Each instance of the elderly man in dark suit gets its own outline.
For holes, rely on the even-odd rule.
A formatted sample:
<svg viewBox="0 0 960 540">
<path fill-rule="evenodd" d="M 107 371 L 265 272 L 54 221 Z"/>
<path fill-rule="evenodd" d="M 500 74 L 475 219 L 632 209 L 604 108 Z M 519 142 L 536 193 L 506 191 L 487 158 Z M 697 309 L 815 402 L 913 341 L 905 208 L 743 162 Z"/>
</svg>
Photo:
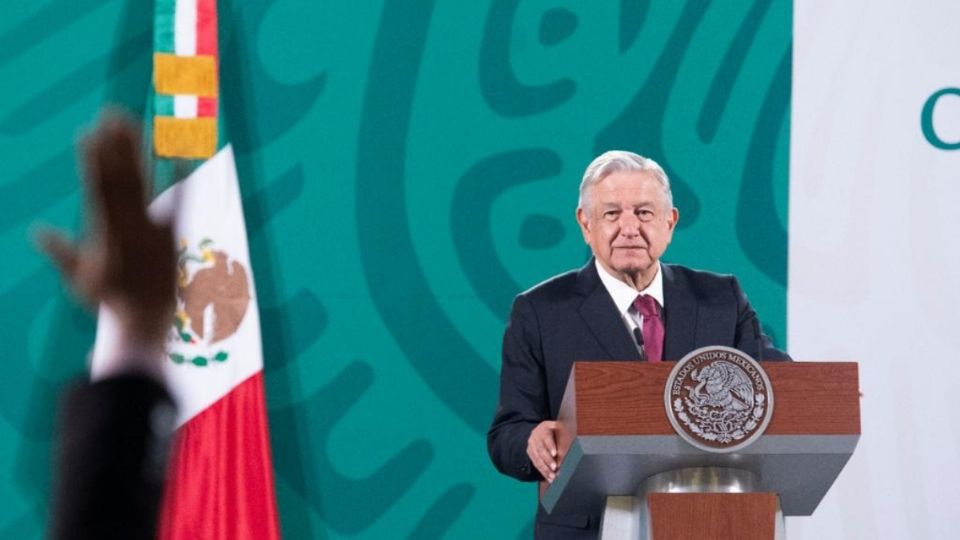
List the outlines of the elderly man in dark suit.
<svg viewBox="0 0 960 540">
<path fill-rule="evenodd" d="M 553 277 L 516 297 L 504 338 L 499 402 L 488 436 L 488 449 L 495 466 L 503 473 L 524 481 L 553 481 L 561 460 L 553 432 L 572 362 L 583 360 L 678 360 L 688 352 L 707 345 L 729 345 L 763 360 L 788 359 L 761 332 L 757 316 L 734 277 L 659 262 L 672 238 L 680 214 L 673 204 L 668 176 L 656 162 L 629 152 L 610 150 L 591 162 L 582 179 L 576 218 L 594 257 L 581 269 Z M 539 506 L 535 532 L 537 538 L 597 538 L 600 514 L 548 514 Z"/>
</svg>

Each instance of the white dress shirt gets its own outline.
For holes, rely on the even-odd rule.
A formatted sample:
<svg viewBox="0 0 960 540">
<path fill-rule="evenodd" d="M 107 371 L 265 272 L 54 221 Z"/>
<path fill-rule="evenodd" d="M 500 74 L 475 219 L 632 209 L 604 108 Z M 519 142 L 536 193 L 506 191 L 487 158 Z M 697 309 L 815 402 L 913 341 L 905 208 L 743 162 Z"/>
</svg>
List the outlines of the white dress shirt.
<svg viewBox="0 0 960 540">
<path fill-rule="evenodd" d="M 645 289 L 638 291 L 632 287 L 609 273 L 596 259 L 595 264 L 601 281 L 614 302 L 630 336 L 634 336 L 634 328 L 642 329 L 643 316 L 633 308 L 633 303 L 638 295 L 649 295 L 654 298 L 662 310 L 664 306 L 662 272 L 659 261 L 657 264 L 657 271 L 652 281 Z M 640 352 L 640 345 L 636 343 L 635 344 Z"/>
</svg>

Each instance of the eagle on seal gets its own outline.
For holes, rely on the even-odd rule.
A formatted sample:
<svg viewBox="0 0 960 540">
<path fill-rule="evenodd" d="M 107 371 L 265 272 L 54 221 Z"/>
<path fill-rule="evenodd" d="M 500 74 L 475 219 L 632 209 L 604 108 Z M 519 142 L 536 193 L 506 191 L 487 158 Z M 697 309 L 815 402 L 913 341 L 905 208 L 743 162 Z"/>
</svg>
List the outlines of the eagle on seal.
<svg viewBox="0 0 960 540">
<path fill-rule="evenodd" d="M 732 363 L 725 361 L 717 361 L 699 370 L 694 370 L 691 374 L 691 378 L 699 383 L 693 388 L 688 387 L 691 400 L 701 407 L 707 406 L 730 410 L 742 411 L 751 408 L 754 403 L 754 390 L 753 385 L 744 370 Z"/>
</svg>

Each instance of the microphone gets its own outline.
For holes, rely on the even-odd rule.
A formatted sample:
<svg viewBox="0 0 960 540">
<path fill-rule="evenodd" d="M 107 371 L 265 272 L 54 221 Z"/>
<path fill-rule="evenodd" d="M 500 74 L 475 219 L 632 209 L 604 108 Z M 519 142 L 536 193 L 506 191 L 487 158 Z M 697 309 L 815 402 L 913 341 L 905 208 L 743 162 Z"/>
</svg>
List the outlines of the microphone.
<svg viewBox="0 0 960 540">
<path fill-rule="evenodd" d="M 758 318 L 755 316 L 753 319 L 753 324 L 755 332 L 755 336 L 757 344 L 757 351 L 756 360 L 760 363 L 763 359 L 763 348 L 764 350 L 763 336 Z"/>
<path fill-rule="evenodd" d="M 633 335 L 638 347 L 640 351 L 640 357 L 641 361 L 646 361 L 646 357 L 643 337 L 641 331 L 639 327 L 633 327 Z"/>
</svg>

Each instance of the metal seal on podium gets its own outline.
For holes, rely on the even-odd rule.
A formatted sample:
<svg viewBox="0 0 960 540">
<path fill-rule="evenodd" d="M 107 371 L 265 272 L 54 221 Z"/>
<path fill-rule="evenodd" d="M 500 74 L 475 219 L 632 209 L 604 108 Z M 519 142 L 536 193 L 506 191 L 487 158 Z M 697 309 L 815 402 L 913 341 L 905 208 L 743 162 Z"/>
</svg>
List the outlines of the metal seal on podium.
<svg viewBox="0 0 960 540">
<path fill-rule="evenodd" d="M 665 406 L 668 419 L 680 437 L 695 447 L 709 452 L 722 453 L 734 452 L 749 445 L 763 434 L 772 416 L 774 401 L 773 391 L 768 377 L 759 363 L 747 354 L 734 348 L 722 346 L 709 346 L 692 351 L 677 363 L 667 380 L 664 395 Z"/>
</svg>

